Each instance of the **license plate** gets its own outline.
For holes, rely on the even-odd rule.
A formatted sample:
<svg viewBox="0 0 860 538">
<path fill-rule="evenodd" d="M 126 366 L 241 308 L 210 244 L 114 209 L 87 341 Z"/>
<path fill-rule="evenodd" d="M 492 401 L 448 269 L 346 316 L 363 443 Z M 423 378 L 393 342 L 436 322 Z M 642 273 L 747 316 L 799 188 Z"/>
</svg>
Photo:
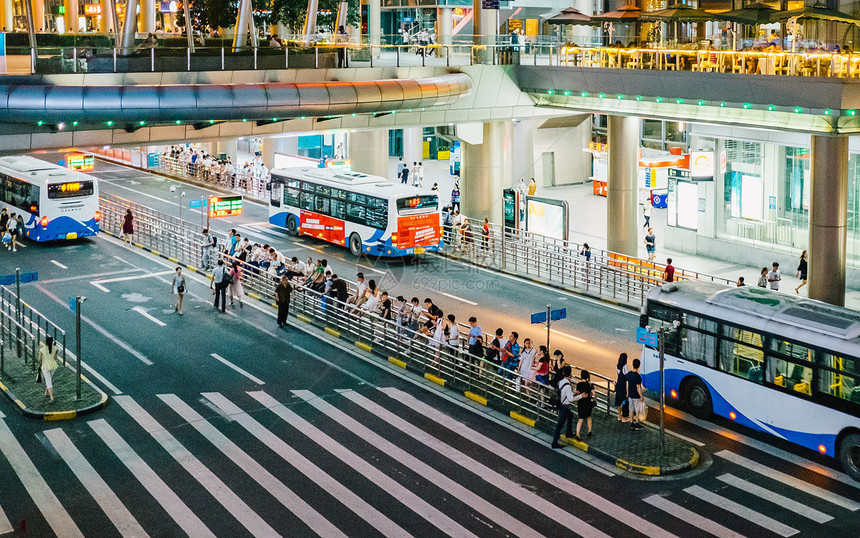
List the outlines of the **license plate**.
<svg viewBox="0 0 860 538">
<path fill-rule="evenodd" d="M 68 240 L 75 239 L 78 237 L 77 233 L 69 233 L 66 235 L 66 239 Z"/>
<path fill-rule="evenodd" d="M 423 254 L 425 253 L 425 249 L 423 248 L 415 248 L 414 253 L 417 254 Z"/>
</svg>

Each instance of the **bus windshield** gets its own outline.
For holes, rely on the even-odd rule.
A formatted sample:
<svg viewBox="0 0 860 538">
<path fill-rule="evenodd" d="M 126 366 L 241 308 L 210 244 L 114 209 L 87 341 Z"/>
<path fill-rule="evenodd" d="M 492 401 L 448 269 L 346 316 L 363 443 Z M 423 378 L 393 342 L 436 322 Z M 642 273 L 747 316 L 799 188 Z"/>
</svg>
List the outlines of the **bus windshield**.
<svg viewBox="0 0 860 538">
<path fill-rule="evenodd" d="M 91 196 L 94 192 L 93 181 L 81 181 L 79 182 L 73 182 L 53 184 L 48 184 L 48 199 L 60 199 L 80 197 Z"/>
<path fill-rule="evenodd" d="M 416 212 L 416 210 L 427 210 L 436 211 L 438 208 L 438 197 L 435 195 L 422 195 L 406 198 L 401 198 L 396 201 L 397 205 L 398 214 L 407 214 Z"/>
</svg>

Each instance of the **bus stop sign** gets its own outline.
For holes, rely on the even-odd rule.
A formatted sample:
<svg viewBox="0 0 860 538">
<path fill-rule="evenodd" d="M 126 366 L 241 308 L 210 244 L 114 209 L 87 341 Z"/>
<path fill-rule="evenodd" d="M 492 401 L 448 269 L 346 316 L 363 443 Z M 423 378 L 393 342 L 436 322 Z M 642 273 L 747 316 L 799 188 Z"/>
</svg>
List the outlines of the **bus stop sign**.
<svg viewBox="0 0 860 538">
<path fill-rule="evenodd" d="M 643 327 L 637 327 L 636 333 L 637 343 L 643 344 L 650 347 L 657 347 L 658 343 L 658 334 L 655 332 L 649 332 Z"/>
</svg>

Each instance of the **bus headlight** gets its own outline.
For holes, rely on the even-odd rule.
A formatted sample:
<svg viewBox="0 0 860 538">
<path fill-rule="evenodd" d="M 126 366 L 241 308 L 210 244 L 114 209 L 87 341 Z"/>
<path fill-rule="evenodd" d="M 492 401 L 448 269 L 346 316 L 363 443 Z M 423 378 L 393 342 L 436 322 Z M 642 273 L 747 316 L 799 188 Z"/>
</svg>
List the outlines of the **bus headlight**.
<svg viewBox="0 0 860 538">
<path fill-rule="evenodd" d="M 47 216 L 43 216 L 41 219 L 40 223 L 43 228 L 47 228 L 49 222 Z"/>
<path fill-rule="evenodd" d="M 95 212 L 94 219 L 97 223 L 98 222 L 100 221 L 101 215 L 100 211 L 98 210 Z"/>
</svg>

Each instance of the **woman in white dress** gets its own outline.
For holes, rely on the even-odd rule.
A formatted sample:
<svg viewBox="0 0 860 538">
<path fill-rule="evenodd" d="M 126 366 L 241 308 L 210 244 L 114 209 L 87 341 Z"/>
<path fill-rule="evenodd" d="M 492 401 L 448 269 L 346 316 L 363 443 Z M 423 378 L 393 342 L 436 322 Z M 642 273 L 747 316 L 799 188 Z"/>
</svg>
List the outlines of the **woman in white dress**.
<svg viewBox="0 0 860 538">
<path fill-rule="evenodd" d="M 243 302 L 244 290 L 241 282 L 242 276 L 241 268 L 239 266 L 239 262 L 237 261 L 232 263 L 232 268 L 229 273 L 232 278 L 232 281 L 229 286 L 230 297 L 231 303 L 230 302 L 231 307 L 234 307 L 234 299 L 238 298 L 240 308 L 243 307 Z"/>
<path fill-rule="evenodd" d="M 375 313 L 379 303 L 379 290 L 375 281 L 371 279 L 369 282 L 365 292 L 368 298 L 361 308 L 370 313 Z"/>
<path fill-rule="evenodd" d="M 532 341 L 528 338 L 526 338 L 523 343 L 523 349 L 521 350 L 519 366 L 519 372 L 528 387 L 535 381 L 535 375 L 533 366 L 536 350 L 532 345 Z"/>
</svg>

